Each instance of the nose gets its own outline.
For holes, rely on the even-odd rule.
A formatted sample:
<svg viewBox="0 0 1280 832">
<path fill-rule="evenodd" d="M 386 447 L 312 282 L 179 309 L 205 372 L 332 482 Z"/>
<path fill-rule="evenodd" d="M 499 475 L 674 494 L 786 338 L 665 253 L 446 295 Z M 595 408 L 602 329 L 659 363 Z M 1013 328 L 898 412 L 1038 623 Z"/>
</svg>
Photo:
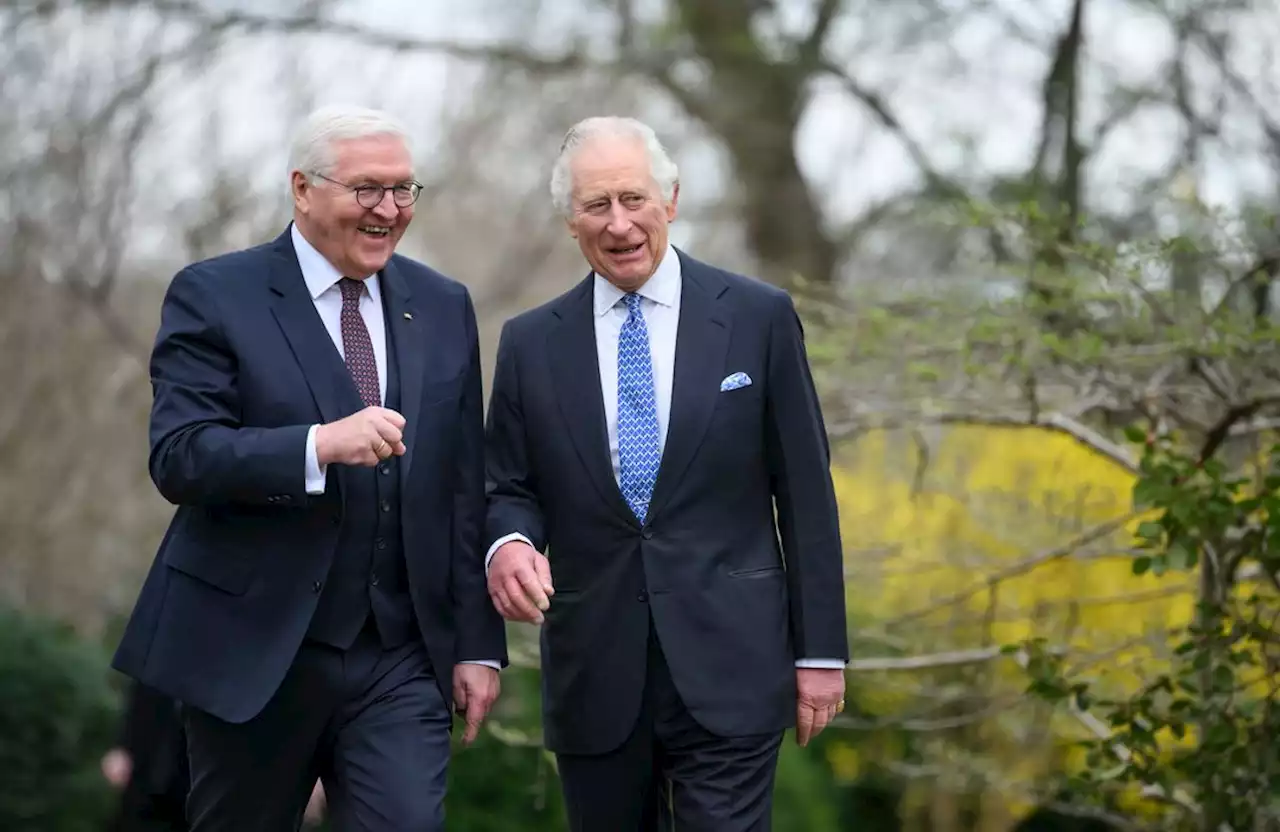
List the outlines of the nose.
<svg viewBox="0 0 1280 832">
<path fill-rule="evenodd" d="M 625 208 L 619 203 L 615 201 L 611 205 L 606 230 L 611 234 L 618 236 L 625 236 L 630 230 L 633 223 Z"/>
<path fill-rule="evenodd" d="M 382 199 L 370 210 L 381 219 L 388 221 L 394 220 L 398 215 L 402 209 L 395 203 L 391 191 L 389 190 L 383 192 Z"/>
</svg>

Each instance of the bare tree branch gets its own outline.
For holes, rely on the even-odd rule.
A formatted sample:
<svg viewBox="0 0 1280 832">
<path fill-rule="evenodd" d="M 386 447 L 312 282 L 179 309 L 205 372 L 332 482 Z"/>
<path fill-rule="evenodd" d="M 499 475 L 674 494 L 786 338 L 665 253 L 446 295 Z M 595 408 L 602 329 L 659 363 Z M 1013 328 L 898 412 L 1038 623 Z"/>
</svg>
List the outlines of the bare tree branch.
<svg viewBox="0 0 1280 832">
<path fill-rule="evenodd" d="M 1045 550 L 994 572 L 983 580 L 933 602 L 928 605 L 887 620 L 883 626 L 889 628 L 922 618 L 940 610 L 960 604 L 977 594 L 986 590 L 995 583 L 1028 573 L 1045 564 L 1068 557 L 1089 544 L 1102 539 L 1121 529 L 1138 515 L 1134 512 L 1094 526 L 1062 545 Z"/>
<path fill-rule="evenodd" d="M 833 439 L 842 439 L 873 429 L 898 429 L 925 424 L 948 425 L 976 425 L 996 427 L 1039 428 L 1059 432 L 1069 436 L 1092 451 L 1108 458 L 1132 473 L 1139 473 L 1138 462 L 1129 451 L 1075 419 L 1060 413 L 1021 416 L 1010 414 L 987 414 L 976 412 L 951 412 L 882 418 L 869 417 L 863 420 L 833 424 L 829 432 Z"/>
</svg>

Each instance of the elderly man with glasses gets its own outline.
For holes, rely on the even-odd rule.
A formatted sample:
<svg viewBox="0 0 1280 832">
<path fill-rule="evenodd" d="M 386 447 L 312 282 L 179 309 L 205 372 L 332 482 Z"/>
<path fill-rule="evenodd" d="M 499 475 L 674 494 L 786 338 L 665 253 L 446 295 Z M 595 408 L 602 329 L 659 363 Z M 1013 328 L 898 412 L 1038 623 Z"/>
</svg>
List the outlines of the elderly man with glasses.
<svg viewBox="0 0 1280 832">
<path fill-rule="evenodd" d="M 116 668 L 182 703 L 191 767 L 188 814 L 193 832 L 296 830 L 318 776 L 338 830 L 440 830 L 453 709 L 465 713 L 469 742 L 499 691 L 498 672 L 507 659 L 503 624 L 487 596 L 481 540 L 484 506 L 481 376 L 475 312 L 465 287 L 395 252 L 419 197 L 406 131 L 379 111 L 334 107 L 313 113 L 294 145 L 290 176 L 295 220 L 274 242 L 186 267 L 167 291 L 151 363 L 154 400 L 150 424 L 150 472 L 161 494 L 177 507 L 116 655 Z"/>
</svg>

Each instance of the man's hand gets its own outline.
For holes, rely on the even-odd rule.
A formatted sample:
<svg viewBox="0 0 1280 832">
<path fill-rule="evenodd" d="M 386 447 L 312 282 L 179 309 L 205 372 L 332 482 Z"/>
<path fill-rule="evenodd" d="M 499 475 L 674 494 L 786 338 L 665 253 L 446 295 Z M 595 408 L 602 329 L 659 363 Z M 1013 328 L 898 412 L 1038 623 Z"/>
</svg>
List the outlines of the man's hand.
<svg viewBox="0 0 1280 832">
<path fill-rule="evenodd" d="M 103 775 L 110 785 L 117 789 L 121 789 L 128 785 L 132 772 L 132 761 L 130 756 L 124 749 L 116 747 L 109 750 L 103 757 L 100 764 Z"/>
<path fill-rule="evenodd" d="M 466 724 L 462 742 L 468 746 L 476 739 L 480 726 L 500 691 L 499 672 L 482 664 L 460 663 L 455 666 L 453 676 L 453 692 L 455 707 L 460 715 L 464 717 Z"/>
<path fill-rule="evenodd" d="M 554 593 L 548 559 L 523 541 L 509 541 L 501 546 L 494 554 L 489 566 L 488 581 L 489 594 L 498 612 L 507 620 L 539 624 L 543 623 L 543 614 L 550 607 L 550 598 Z"/>
<path fill-rule="evenodd" d="M 805 747 L 811 739 L 817 736 L 844 706 L 845 679 L 843 669 L 798 668 L 797 673 L 797 727 L 796 738 L 798 746 Z"/>
<path fill-rule="evenodd" d="M 376 406 L 371 406 L 338 421 L 318 426 L 315 432 L 316 460 L 322 466 L 334 463 L 356 466 L 372 467 L 393 455 L 401 456 L 406 452 L 402 441 L 405 418 L 396 411 Z"/>
</svg>

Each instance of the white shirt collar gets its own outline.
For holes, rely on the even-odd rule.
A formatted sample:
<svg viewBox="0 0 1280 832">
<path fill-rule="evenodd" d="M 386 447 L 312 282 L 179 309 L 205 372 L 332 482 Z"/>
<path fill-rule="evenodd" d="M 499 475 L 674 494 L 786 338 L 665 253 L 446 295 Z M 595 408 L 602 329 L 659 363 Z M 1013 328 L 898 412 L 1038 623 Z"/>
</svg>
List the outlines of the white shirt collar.
<svg viewBox="0 0 1280 832">
<path fill-rule="evenodd" d="M 679 257 L 669 242 L 667 248 L 657 268 L 647 281 L 635 292 L 639 295 L 661 305 L 670 307 L 675 305 L 682 277 Z M 594 274 L 594 312 L 597 317 L 602 316 L 617 305 L 626 293 L 619 289 L 599 274 Z"/>
<path fill-rule="evenodd" d="M 344 276 L 306 239 L 298 229 L 296 223 L 290 223 L 291 238 L 306 285 L 313 300 L 317 299 L 325 292 L 332 288 Z M 364 284 L 373 298 L 377 301 L 377 276 L 373 275 L 364 280 Z"/>
</svg>

